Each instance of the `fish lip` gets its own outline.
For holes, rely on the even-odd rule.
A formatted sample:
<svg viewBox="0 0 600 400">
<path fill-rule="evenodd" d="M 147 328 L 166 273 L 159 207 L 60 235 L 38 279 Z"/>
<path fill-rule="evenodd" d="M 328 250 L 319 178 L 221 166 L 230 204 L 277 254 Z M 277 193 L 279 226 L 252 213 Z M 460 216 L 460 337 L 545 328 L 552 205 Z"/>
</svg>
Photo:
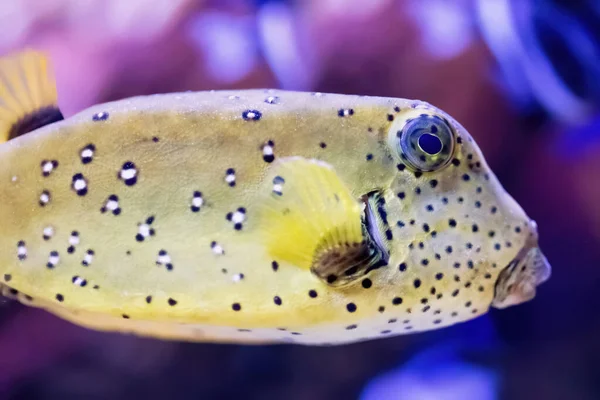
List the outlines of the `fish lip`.
<svg viewBox="0 0 600 400">
<path fill-rule="evenodd" d="M 516 256 L 503 268 L 498 276 L 494 289 L 494 296 L 491 305 L 497 308 L 504 308 L 531 300 L 535 297 L 537 287 L 545 282 L 550 278 L 552 269 L 551 266 L 539 247 L 538 242 L 537 224 L 532 220 L 528 221 L 529 235 L 521 249 L 517 252 Z"/>
</svg>

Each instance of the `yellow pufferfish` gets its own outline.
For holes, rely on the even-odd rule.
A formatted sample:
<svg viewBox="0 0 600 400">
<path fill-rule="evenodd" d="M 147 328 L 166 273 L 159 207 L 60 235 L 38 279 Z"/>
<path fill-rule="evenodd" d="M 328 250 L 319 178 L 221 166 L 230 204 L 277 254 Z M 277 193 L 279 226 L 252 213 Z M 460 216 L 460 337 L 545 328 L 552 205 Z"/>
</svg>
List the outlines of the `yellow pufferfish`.
<svg viewBox="0 0 600 400">
<path fill-rule="evenodd" d="M 539 248 L 536 225 L 498 182 L 471 136 L 452 117 L 426 102 L 392 98 L 266 90 L 191 92 L 136 97 L 94 106 L 64 120 L 57 104 L 56 88 L 46 56 L 30 49 L 0 60 L 0 269 L 2 293 L 87 328 L 166 339 L 203 342 L 292 343 L 311 345 L 336 345 L 441 328 L 478 317 L 493 307 L 502 308 L 533 299 L 537 285 L 549 278 L 551 269 Z"/>
</svg>

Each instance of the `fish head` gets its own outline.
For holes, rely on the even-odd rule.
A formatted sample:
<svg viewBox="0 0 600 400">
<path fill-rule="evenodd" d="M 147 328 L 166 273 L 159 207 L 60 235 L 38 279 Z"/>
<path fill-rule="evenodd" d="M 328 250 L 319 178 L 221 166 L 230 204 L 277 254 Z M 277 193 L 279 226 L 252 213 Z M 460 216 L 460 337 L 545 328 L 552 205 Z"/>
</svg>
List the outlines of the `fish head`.
<svg viewBox="0 0 600 400">
<path fill-rule="evenodd" d="M 486 162 L 480 149 L 467 130 L 448 114 L 427 103 L 418 103 L 398 113 L 387 134 L 387 143 L 395 160 L 397 172 L 389 187 L 385 189 L 385 216 L 394 232 L 393 240 L 379 240 L 389 251 L 389 264 L 399 267 L 391 269 L 400 282 L 408 282 L 403 292 L 416 298 L 423 298 L 423 288 L 436 292 L 438 300 L 442 293 L 458 304 L 471 304 L 480 311 L 493 307 L 502 308 L 528 301 L 535 296 L 536 288 L 550 277 L 551 267 L 539 248 L 537 225 L 503 187 Z M 380 230 L 374 236 L 384 237 Z M 416 281 L 421 287 L 418 291 Z"/>
</svg>

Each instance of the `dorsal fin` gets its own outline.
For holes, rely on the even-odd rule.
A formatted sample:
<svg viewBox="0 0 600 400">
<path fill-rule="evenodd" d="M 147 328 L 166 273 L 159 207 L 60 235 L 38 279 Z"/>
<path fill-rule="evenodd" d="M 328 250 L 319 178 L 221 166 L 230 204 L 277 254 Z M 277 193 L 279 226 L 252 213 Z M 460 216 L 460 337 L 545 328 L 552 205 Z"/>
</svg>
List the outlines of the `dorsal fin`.
<svg viewBox="0 0 600 400">
<path fill-rule="evenodd" d="M 64 119 L 62 114 L 57 105 L 57 95 L 55 81 L 47 57 L 42 53 L 31 50 L 28 50 L 0 58 L 0 143 L 17 137 L 54 122 Z"/>
</svg>

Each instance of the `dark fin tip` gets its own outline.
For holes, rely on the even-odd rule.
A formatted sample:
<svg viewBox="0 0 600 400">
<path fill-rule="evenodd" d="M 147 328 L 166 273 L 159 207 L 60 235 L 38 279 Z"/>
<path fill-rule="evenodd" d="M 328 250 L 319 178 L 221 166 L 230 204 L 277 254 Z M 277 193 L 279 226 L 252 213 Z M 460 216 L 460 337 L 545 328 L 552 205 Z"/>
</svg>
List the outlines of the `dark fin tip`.
<svg viewBox="0 0 600 400">
<path fill-rule="evenodd" d="M 59 121 L 64 120 L 64 116 L 58 108 L 54 106 L 48 106 L 35 111 L 32 113 L 27 115 L 15 123 L 11 128 L 8 135 L 8 140 L 10 140 L 42 127 Z"/>
</svg>

